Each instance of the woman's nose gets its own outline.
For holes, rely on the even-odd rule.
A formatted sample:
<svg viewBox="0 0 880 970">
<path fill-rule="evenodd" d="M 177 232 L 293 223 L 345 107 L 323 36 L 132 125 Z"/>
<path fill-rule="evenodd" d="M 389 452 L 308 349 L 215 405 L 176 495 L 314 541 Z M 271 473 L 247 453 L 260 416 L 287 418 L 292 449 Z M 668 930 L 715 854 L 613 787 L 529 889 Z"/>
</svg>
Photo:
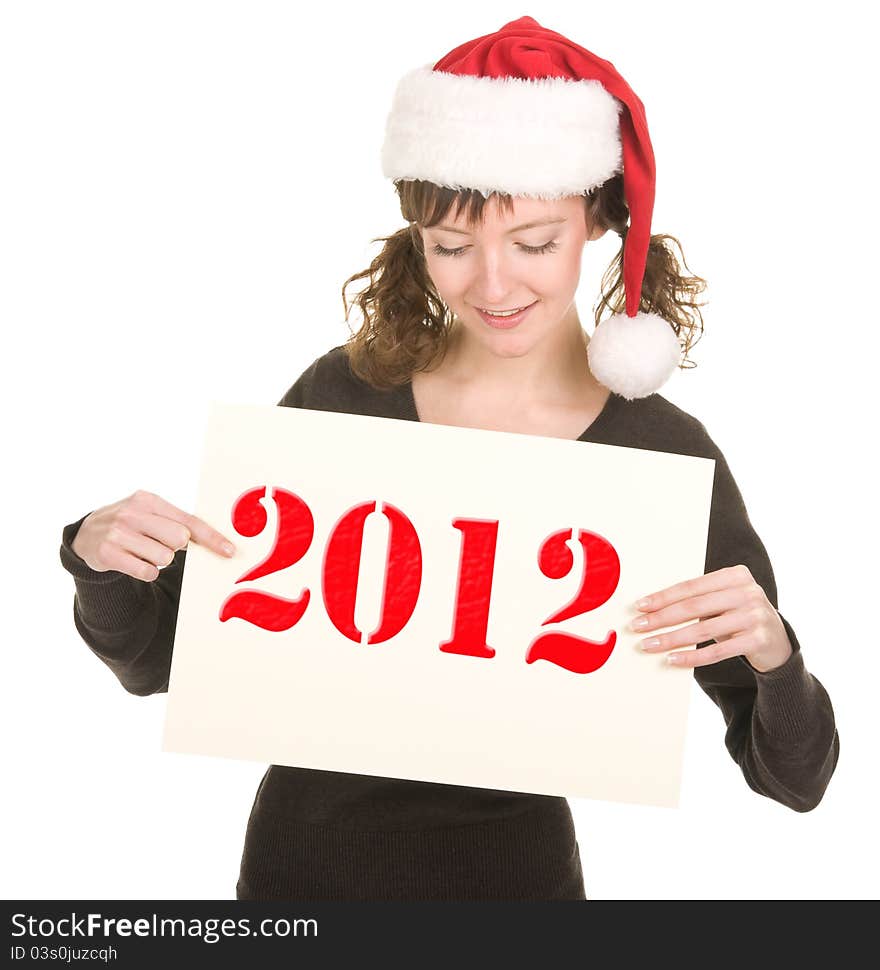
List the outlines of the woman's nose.
<svg viewBox="0 0 880 970">
<path fill-rule="evenodd" d="M 485 253 L 477 259 L 475 290 L 490 308 L 497 308 L 503 304 L 504 297 L 511 292 L 513 280 L 511 268 L 500 254 Z"/>
</svg>

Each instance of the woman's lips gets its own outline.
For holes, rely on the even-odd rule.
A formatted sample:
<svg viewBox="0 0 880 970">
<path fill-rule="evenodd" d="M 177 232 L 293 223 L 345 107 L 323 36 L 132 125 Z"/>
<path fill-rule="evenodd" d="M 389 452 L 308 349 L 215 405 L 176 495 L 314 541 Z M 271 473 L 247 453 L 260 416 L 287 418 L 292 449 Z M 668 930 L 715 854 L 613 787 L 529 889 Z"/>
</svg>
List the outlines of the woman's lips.
<svg viewBox="0 0 880 970">
<path fill-rule="evenodd" d="M 475 308 L 485 323 L 496 329 L 509 329 L 519 324 L 527 314 L 537 301 L 535 301 L 516 314 L 510 316 L 496 317 L 489 314 L 479 308 Z"/>
</svg>

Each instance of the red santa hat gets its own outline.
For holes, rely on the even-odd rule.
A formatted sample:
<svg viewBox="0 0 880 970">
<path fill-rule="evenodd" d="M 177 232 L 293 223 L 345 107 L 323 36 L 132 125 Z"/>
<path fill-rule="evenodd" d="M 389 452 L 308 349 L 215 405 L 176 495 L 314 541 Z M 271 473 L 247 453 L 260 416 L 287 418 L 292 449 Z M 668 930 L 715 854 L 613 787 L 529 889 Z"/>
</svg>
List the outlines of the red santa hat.
<svg viewBox="0 0 880 970">
<path fill-rule="evenodd" d="M 655 163 L 643 105 L 612 64 L 528 17 L 522 17 L 494 32 L 458 46 L 436 62 L 411 70 L 398 82 L 387 124 L 381 158 L 383 174 L 390 179 L 424 180 L 455 189 L 475 189 L 486 197 L 493 191 L 547 200 L 585 193 L 621 172 L 630 219 L 622 256 L 626 312 L 613 314 L 597 327 L 588 346 L 589 367 L 598 381 L 628 400 L 652 394 L 667 381 L 679 362 L 681 345 L 670 323 L 655 313 L 639 312 L 655 192 Z"/>
</svg>

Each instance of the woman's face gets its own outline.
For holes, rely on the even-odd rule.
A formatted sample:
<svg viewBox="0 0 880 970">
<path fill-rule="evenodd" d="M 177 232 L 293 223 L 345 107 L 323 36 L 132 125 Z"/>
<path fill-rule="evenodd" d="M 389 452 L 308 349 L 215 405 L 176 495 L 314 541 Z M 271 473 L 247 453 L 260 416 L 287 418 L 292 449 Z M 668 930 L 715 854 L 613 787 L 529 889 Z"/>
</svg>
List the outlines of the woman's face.
<svg viewBox="0 0 880 970">
<path fill-rule="evenodd" d="M 557 200 L 541 200 L 514 196 L 512 213 L 502 213 L 494 196 L 485 204 L 483 225 L 468 228 L 463 213 L 453 220 L 451 212 L 438 226 L 421 229 L 428 273 L 439 295 L 472 337 L 492 352 L 502 356 L 520 356 L 544 338 L 563 329 L 577 318 L 573 303 L 580 276 L 583 248 L 588 239 L 598 239 L 605 230 L 588 231 L 583 196 L 571 196 Z M 524 307 L 533 304 L 520 322 L 509 328 L 498 328 L 485 321 L 479 310 L 501 311 Z M 529 223 L 544 223 L 526 228 Z"/>
</svg>

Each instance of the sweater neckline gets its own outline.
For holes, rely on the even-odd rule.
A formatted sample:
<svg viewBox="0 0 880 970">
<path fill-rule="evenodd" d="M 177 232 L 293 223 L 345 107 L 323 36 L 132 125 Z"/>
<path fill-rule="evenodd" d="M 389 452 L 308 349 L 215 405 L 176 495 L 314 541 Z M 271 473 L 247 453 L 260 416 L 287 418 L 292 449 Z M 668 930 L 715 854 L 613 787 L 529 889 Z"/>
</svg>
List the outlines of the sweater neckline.
<svg viewBox="0 0 880 970">
<path fill-rule="evenodd" d="M 588 442 L 593 440 L 615 416 L 624 400 L 620 395 L 610 392 L 608 397 L 600 412 L 590 425 L 575 439 L 563 439 Z M 406 419 L 422 423 L 417 408 L 414 395 L 412 380 L 411 379 L 402 386 L 403 394 L 403 408 Z"/>
</svg>

